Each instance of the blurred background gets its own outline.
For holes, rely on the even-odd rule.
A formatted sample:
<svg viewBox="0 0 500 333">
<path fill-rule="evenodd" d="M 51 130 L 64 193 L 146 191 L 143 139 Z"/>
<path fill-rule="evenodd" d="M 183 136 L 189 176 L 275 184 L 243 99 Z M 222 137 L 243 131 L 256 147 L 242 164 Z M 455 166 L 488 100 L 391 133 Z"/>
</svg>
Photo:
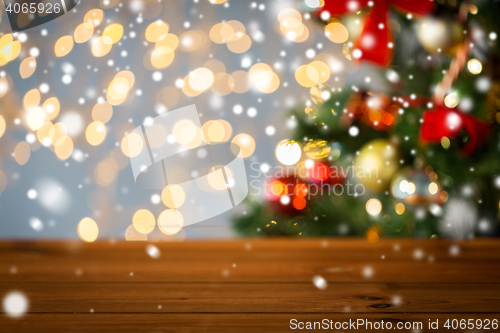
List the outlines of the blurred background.
<svg viewBox="0 0 500 333">
<path fill-rule="evenodd" d="M 495 15 L 499 15 L 498 1 L 437 1 L 428 5 L 395 1 L 391 6 L 374 1 L 247 1 L 199 0 L 145 1 L 88 0 L 51 22 L 13 34 L 5 8 L 1 8 L 0 44 L 0 238 L 78 238 L 89 242 L 99 238 L 138 240 L 178 240 L 196 238 L 226 238 L 241 235 L 362 235 L 375 243 L 380 236 L 399 236 L 468 238 L 480 235 L 496 235 L 499 215 L 499 149 L 500 95 Z M 176 192 L 145 190 L 135 184 L 129 158 L 133 153 L 127 137 L 137 125 L 152 126 L 155 116 L 193 103 L 197 108 L 207 143 L 232 142 L 240 145 L 245 159 L 251 194 L 243 204 L 217 217 L 166 233 L 159 229 L 141 233 L 137 225 L 154 223 Z M 340 174 L 335 172 L 345 167 L 376 169 L 376 175 Z M 312 188 L 346 190 L 342 194 L 312 193 Z M 29 26 L 32 17 L 19 15 L 18 26 Z M 359 186 L 360 193 L 347 194 L 349 184 Z M 293 171 L 282 172 L 284 166 L 293 166 Z"/>
</svg>

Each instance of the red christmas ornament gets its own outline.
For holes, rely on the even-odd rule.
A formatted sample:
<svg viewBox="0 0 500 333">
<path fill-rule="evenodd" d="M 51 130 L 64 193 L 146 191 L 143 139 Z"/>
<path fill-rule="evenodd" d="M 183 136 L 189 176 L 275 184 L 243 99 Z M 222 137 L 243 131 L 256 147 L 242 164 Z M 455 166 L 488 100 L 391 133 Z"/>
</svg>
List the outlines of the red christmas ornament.
<svg viewBox="0 0 500 333">
<path fill-rule="evenodd" d="M 332 185 L 341 184 L 345 182 L 345 178 L 342 173 L 342 171 L 337 169 L 337 165 L 329 163 L 326 159 L 324 162 L 314 162 L 314 165 L 308 169 L 307 176 L 307 180 L 309 183 L 313 183 L 325 185 Z"/>
<path fill-rule="evenodd" d="M 392 59 L 393 53 L 393 41 L 392 34 L 388 20 L 388 10 L 391 5 L 400 10 L 419 15 L 425 15 L 431 13 L 434 7 L 433 0 L 375 0 L 371 1 L 367 0 L 325 0 L 325 4 L 318 13 L 327 11 L 331 15 L 342 15 L 346 13 L 358 11 L 367 6 L 373 8 L 367 17 L 367 21 L 362 33 L 354 45 L 353 58 L 367 60 L 383 66 L 388 66 Z"/>
<path fill-rule="evenodd" d="M 444 106 L 438 106 L 435 110 L 424 112 L 423 121 L 420 131 L 420 138 L 423 144 L 430 143 L 439 143 L 443 137 L 452 138 L 457 138 L 463 129 L 468 134 L 469 138 L 468 142 L 462 151 L 466 156 L 475 152 L 479 146 L 483 145 L 487 142 L 487 138 L 489 130 L 488 124 L 472 116 Z"/>
</svg>

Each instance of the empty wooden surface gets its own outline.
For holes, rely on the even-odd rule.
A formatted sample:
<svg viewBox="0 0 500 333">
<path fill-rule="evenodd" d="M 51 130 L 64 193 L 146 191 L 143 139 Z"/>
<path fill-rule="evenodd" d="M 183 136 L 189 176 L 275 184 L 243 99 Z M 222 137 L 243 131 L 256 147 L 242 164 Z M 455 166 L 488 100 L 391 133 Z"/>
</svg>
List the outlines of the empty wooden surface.
<svg viewBox="0 0 500 333">
<path fill-rule="evenodd" d="M 9 291 L 22 291 L 29 300 L 29 310 L 22 318 L 14 319 L 4 314 L 0 317 L 0 332 L 72 332 L 85 331 L 156 332 L 198 332 L 202 331 L 225 332 L 290 331 L 290 319 L 306 322 L 327 319 L 336 322 L 362 319 L 374 322 L 422 322 L 425 332 L 429 321 L 439 320 L 440 331 L 451 331 L 442 327 L 447 319 L 500 319 L 500 241 L 491 238 L 464 242 L 400 240 L 384 240 L 371 244 L 361 239 L 249 239 L 232 241 L 152 243 L 161 253 L 159 258 L 151 258 L 145 249 L 149 243 L 103 241 L 89 244 L 80 242 L 0 242 L 0 294 L 2 299 Z M 321 291 L 311 282 L 317 274 L 329 282 L 327 288 Z"/>
</svg>

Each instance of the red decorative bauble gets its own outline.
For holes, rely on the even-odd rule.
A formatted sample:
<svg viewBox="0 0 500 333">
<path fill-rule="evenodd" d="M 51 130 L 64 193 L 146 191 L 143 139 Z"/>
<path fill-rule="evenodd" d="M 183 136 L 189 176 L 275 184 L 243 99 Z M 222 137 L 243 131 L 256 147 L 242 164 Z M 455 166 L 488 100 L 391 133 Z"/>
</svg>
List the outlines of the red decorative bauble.
<svg viewBox="0 0 500 333">
<path fill-rule="evenodd" d="M 327 160 L 320 162 L 314 162 L 313 166 L 307 169 L 307 181 L 310 183 L 325 185 L 330 185 L 343 184 L 345 181 L 345 177 L 339 167 L 335 164 Z"/>
<path fill-rule="evenodd" d="M 472 116 L 444 106 L 438 106 L 435 110 L 424 112 L 422 125 L 420 129 L 420 138 L 423 144 L 430 143 L 440 143 L 443 137 L 450 139 L 458 137 L 461 131 L 465 131 L 469 137 L 467 144 L 461 151 L 464 155 L 468 156 L 476 151 L 478 147 L 483 145 L 487 142 L 487 138 L 489 131 L 489 125 L 485 122 L 478 119 Z"/>
<path fill-rule="evenodd" d="M 368 14 L 366 23 L 362 33 L 354 45 L 353 57 L 358 59 L 371 61 L 382 66 L 388 66 L 392 60 L 393 54 L 393 41 L 392 34 L 388 18 L 388 12 L 391 5 L 400 10 L 419 15 L 425 15 L 431 13 L 434 7 L 434 2 L 430 0 L 376 0 L 372 1 L 366 0 L 325 0 L 325 5 L 320 9 L 319 14 L 326 11 L 333 15 L 342 15 L 348 13 L 356 12 L 367 6 L 372 8 L 370 13 Z"/>
</svg>

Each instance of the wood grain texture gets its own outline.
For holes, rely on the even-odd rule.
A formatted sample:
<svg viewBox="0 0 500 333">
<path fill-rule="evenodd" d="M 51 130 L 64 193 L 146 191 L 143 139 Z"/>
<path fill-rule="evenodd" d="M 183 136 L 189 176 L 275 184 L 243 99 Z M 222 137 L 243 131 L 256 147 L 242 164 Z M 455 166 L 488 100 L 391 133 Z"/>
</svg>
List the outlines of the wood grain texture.
<svg viewBox="0 0 500 333">
<path fill-rule="evenodd" d="M 500 319 L 500 242 L 493 239 L 454 243 L 448 241 L 384 240 L 372 244 L 360 239 L 248 239 L 235 241 L 155 243 L 162 255 L 155 260 L 146 253 L 147 243 L 102 241 L 93 243 L 51 241 L 43 242 L 0 242 L 0 293 L 1 297 L 13 290 L 23 291 L 30 301 L 29 312 L 19 319 L 0 316 L 0 332 L 23 332 L 46 331 L 55 332 L 88 331 L 155 332 L 202 331 L 225 332 L 290 331 L 290 318 L 305 321 L 368 319 L 374 321 L 419 321 L 455 319 Z M 311 282 L 314 275 L 320 275 L 328 281 L 328 288 L 320 290 Z"/>
</svg>

